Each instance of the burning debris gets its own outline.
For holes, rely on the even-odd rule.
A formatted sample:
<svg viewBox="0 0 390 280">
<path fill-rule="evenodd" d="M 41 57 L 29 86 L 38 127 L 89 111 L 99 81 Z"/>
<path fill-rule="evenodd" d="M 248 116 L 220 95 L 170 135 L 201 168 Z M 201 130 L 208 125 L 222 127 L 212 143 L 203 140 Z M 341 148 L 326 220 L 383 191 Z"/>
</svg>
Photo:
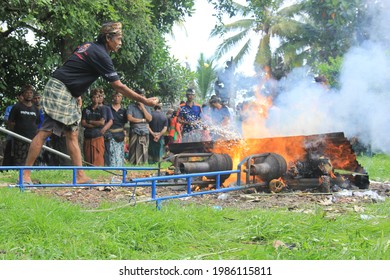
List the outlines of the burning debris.
<svg viewBox="0 0 390 280">
<path fill-rule="evenodd" d="M 302 190 L 313 190 L 327 193 L 344 189 L 358 188 L 363 189 L 368 188 L 369 184 L 368 174 L 356 160 L 356 156 L 349 141 L 345 138 L 343 132 L 305 136 L 297 136 L 266 138 L 199 142 L 175 144 L 170 144 L 170 150 L 178 156 L 182 153 L 187 157 L 191 155 L 196 156 L 196 153 L 211 153 L 210 159 L 200 163 L 189 163 L 181 162 L 180 167 L 176 168 L 181 173 L 194 173 L 199 172 L 232 170 L 232 167 L 239 169 L 244 166 L 245 179 L 244 185 L 255 187 L 259 190 L 266 190 L 274 192 Z M 233 176 L 223 176 L 224 185 L 235 183 Z"/>
</svg>

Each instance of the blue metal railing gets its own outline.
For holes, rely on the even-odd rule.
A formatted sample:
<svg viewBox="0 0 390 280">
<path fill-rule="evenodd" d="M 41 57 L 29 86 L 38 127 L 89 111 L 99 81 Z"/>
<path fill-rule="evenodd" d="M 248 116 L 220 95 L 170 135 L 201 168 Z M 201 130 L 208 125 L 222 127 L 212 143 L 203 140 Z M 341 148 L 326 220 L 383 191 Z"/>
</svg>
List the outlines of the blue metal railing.
<svg viewBox="0 0 390 280">
<path fill-rule="evenodd" d="M 111 186 L 126 186 L 127 184 L 126 179 L 127 171 L 151 171 L 156 170 L 160 175 L 160 170 L 155 167 L 101 167 L 67 166 L 0 166 L 0 170 L 19 170 L 18 181 L 17 186 L 23 191 L 26 186 L 41 187 L 83 187 L 88 186 L 93 187 L 110 185 Z M 30 185 L 23 182 L 23 173 L 25 169 L 34 170 L 72 170 L 72 182 L 64 184 L 36 184 Z M 81 169 L 86 170 L 102 170 L 106 171 L 111 170 L 121 171 L 121 174 L 114 174 L 118 176 L 122 176 L 121 182 L 108 184 L 106 183 L 96 183 L 78 184 L 76 181 L 76 172 Z"/>
<path fill-rule="evenodd" d="M 193 196 L 200 196 L 200 195 L 241 190 L 248 187 L 240 186 L 239 182 L 237 182 L 235 187 L 221 188 L 221 181 L 220 179 L 221 175 L 234 174 L 234 173 L 239 174 L 241 170 L 230 170 L 228 171 L 221 171 L 198 173 L 184 174 L 152 177 L 133 179 L 132 181 L 136 183 L 136 184 L 140 183 L 151 182 L 152 193 L 151 197 L 151 201 L 155 201 L 157 209 L 160 209 L 161 205 L 161 201 L 171 199 L 188 197 Z M 186 193 L 174 195 L 167 196 L 157 197 L 157 182 L 159 181 L 174 180 L 178 179 L 186 179 L 187 184 Z M 216 177 L 214 190 L 200 191 L 192 191 L 191 187 L 192 183 L 192 178 L 197 177 L 201 177 L 203 176 L 210 177 L 214 176 Z"/>
<path fill-rule="evenodd" d="M 21 182 L 14 185 L 19 187 L 22 192 L 27 187 L 97 187 L 102 186 L 125 187 L 134 187 L 133 198 L 134 200 L 135 190 L 136 187 L 151 187 L 151 199 L 148 201 L 155 202 L 157 209 L 160 209 L 162 201 L 172 199 L 209 194 L 241 190 L 251 186 L 240 186 L 241 170 L 218 171 L 198 173 L 171 175 L 161 176 L 160 168 L 150 167 L 95 167 L 73 166 L 0 166 L 0 170 L 19 170 L 19 182 Z M 34 170 L 72 170 L 72 182 L 63 184 L 38 184 L 28 185 L 23 182 L 23 172 L 25 169 Z M 121 171 L 121 174 L 115 174 L 122 177 L 121 181 L 106 183 L 96 183 L 80 184 L 76 183 L 76 171 L 80 169 L 86 170 L 99 170 L 108 171 L 112 170 Z M 166 185 L 176 186 L 179 179 L 186 180 L 186 191 L 180 194 L 164 196 L 158 196 L 158 186 L 159 188 L 164 181 Z M 191 187 L 192 186 L 194 177 L 204 177 L 210 178 L 215 177 L 214 185 L 215 183 L 215 189 L 203 191 L 193 191 Z M 134 178 L 129 181 L 126 180 L 127 172 L 130 171 L 153 171 L 157 171 L 157 176 L 153 177 Z M 232 174 L 237 174 L 237 179 L 234 187 L 221 188 L 221 175 L 229 175 Z"/>
</svg>

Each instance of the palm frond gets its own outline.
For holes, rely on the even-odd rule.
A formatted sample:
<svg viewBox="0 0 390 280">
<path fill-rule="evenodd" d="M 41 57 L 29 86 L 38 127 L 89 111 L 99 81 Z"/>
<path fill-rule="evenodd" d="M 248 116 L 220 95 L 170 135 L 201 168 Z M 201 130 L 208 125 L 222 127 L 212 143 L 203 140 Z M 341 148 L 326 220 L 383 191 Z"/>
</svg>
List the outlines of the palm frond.
<svg viewBox="0 0 390 280">
<path fill-rule="evenodd" d="M 283 8 L 278 11 L 278 15 L 285 17 L 291 18 L 295 16 L 295 15 L 299 15 L 304 13 L 304 3 L 302 2 L 298 2 L 300 3 L 295 3 L 291 5 L 287 6 Z"/>
<path fill-rule="evenodd" d="M 235 46 L 237 46 L 240 41 L 241 41 L 247 36 L 250 31 L 251 30 L 243 30 L 243 31 L 239 33 L 224 40 L 217 48 L 215 55 L 216 58 L 218 59 L 232 48 Z"/>
<path fill-rule="evenodd" d="M 270 34 L 265 34 L 261 39 L 259 45 L 258 50 L 256 54 L 255 61 L 256 64 L 262 66 L 270 66 L 271 57 L 270 38 Z"/>
<path fill-rule="evenodd" d="M 238 65 L 242 62 L 244 57 L 250 52 L 251 46 L 251 42 L 252 40 L 248 39 L 243 46 L 239 51 L 235 57 L 234 56 L 233 60 L 236 65 Z"/>
<path fill-rule="evenodd" d="M 255 20 L 253 19 L 242 19 L 237 21 L 236 21 L 229 24 L 219 25 L 213 28 L 210 33 L 209 38 L 215 37 L 219 37 L 229 32 L 234 32 L 238 30 L 249 29 L 255 26 Z"/>
<path fill-rule="evenodd" d="M 293 20 L 282 20 L 270 27 L 270 33 L 273 35 L 277 35 L 280 37 L 286 37 L 286 38 L 294 35 L 299 34 L 304 31 L 304 26 L 305 25 L 300 22 Z"/>
</svg>

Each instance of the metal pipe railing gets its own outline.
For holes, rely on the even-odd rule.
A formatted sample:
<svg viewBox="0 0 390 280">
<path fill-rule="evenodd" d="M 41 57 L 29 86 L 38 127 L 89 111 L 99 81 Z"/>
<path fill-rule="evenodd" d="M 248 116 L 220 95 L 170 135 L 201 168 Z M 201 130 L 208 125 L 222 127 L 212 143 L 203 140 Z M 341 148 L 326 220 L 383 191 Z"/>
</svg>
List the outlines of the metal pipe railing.
<svg viewBox="0 0 390 280">
<path fill-rule="evenodd" d="M 73 166 L 0 166 L 0 170 L 19 170 L 19 184 L 16 184 L 22 192 L 27 186 L 23 181 L 23 172 L 25 169 L 36 170 L 73 170 L 72 182 L 63 184 L 39 184 L 27 185 L 31 187 L 83 187 L 87 186 L 92 187 L 106 186 L 121 187 L 136 187 L 140 186 L 147 187 L 151 187 L 151 198 L 150 202 L 155 201 L 158 210 L 161 206 L 161 201 L 172 199 L 209 194 L 233 191 L 245 189 L 253 186 L 240 186 L 240 182 L 238 180 L 235 187 L 221 188 L 220 185 L 220 179 L 221 175 L 234 174 L 240 174 L 240 170 L 217 171 L 209 172 L 185 174 L 172 175 L 149 177 L 131 179 L 130 181 L 126 181 L 126 172 L 130 170 L 135 171 L 152 171 L 150 170 L 160 171 L 159 168 L 151 167 L 95 167 Z M 79 184 L 76 183 L 76 169 L 93 170 L 121 170 L 123 175 L 121 182 Z M 158 190 L 159 184 L 169 185 L 168 180 L 177 180 L 180 179 L 186 179 L 186 193 L 158 197 Z M 203 176 L 211 177 L 216 176 L 215 185 L 215 190 L 199 191 L 192 191 L 191 187 L 194 182 L 192 179 L 195 177 L 201 177 Z M 135 193 L 135 189 L 134 190 L 133 196 Z M 176 185 L 174 182 L 172 185 Z"/>
</svg>

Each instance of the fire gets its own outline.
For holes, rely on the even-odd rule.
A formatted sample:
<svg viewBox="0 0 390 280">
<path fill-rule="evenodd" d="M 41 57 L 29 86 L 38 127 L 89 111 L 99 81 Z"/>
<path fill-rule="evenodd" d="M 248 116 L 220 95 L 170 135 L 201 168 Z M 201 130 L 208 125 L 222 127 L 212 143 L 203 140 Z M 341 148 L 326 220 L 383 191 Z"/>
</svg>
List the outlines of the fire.
<svg viewBox="0 0 390 280">
<path fill-rule="evenodd" d="M 280 177 L 281 178 L 271 180 L 269 186 L 271 191 L 275 193 L 277 193 L 283 190 L 286 186 L 286 184 L 284 180 Z"/>
<path fill-rule="evenodd" d="M 339 169 L 350 170 L 354 170 L 354 171 L 358 170 L 356 155 L 353 153 L 351 153 L 351 146 L 349 142 L 345 142 L 347 143 L 341 143 L 341 145 L 337 145 L 334 143 L 329 143 L 326 147 L 324 153 L 325 154 L 331 156 L 333 160 L 332 159 L 332 164 L 334 168 Z"/>
<path fill-rule="evenodd" d="M 266 127 L 265 122 L 268 116 L 268 112 L 272 105 L 272 97 L 266 97 L 262 95 L 258 92 L 255 93 L 256 99 L 253 101 L 247 102 L 243 104 L 242 112 L 243 116 L 242 129 L 242 133 L 244 138 L 255 138 L 264 137 L 269 135 L 268 129 Z"/>
<path fill-rule="evenodd" d="M 214 146 L 213 151 L 215 153 L 226 153 L 233 159 L 233 166 L 237 166 L 241 160 L 250 155 L 272 152 L 279 154 L 284 157 L 287 162 L 291 161 L 302 160 L 306 154 L 304 146 L 304 136 L 297 136 L 295 137 L 286 137 L 264 138 L 254 138 L 237 140 L 223 141 L 217 141 Z"/>
<path fill-rule="evenodd" d="M 216 153 L 228 154 L 232 158 L 233 164 L 233 169 L 237 169 L 239 163 L 249 156 L 260 154 L 268 153 L 272 152 L 280 155 L 287 161 L 288 168 L 299 162 L 310 162 L 310 159 L 315 160 L 314 162 L 322 162 L 321 166 L 318 166 L 321 170 L 324 169 L 324 174 L 328 174 L 333 179 L 336 177 L 332 169 L 339 169 L 363 173 L 366 173 L 359 164 L 349 142 L 342 133 L 333 133 L 335 134 L 303 136 L 294 136 L 263 138 L 255 138 L 236 140 L 228 140 L 215 142 L 211 152 Z M 236 176 L 231 175 L 224 183 L 227 185 L 236 182 Z"/>
<path fill-rule="evenodd" d="M 294 162 L 298 160 L 302 160 L 305 156 L 304 140 L 304 136 L 298 136 L 294 137 L 284 137 L 249 139 L 234 140 L 226 141 L 217 141 L 213 148 L 213 153 L 223 153 L 227 154 L 232 158 L 233 164 L 233 168 L 236 169 L 239 163 L 245 158 L 252 155 L 273 152 L 283 156 L 287 162 Z M 236 181 L 235 176 L 230 176 L 225 182 L 227 185 Z"/>
</svg>

